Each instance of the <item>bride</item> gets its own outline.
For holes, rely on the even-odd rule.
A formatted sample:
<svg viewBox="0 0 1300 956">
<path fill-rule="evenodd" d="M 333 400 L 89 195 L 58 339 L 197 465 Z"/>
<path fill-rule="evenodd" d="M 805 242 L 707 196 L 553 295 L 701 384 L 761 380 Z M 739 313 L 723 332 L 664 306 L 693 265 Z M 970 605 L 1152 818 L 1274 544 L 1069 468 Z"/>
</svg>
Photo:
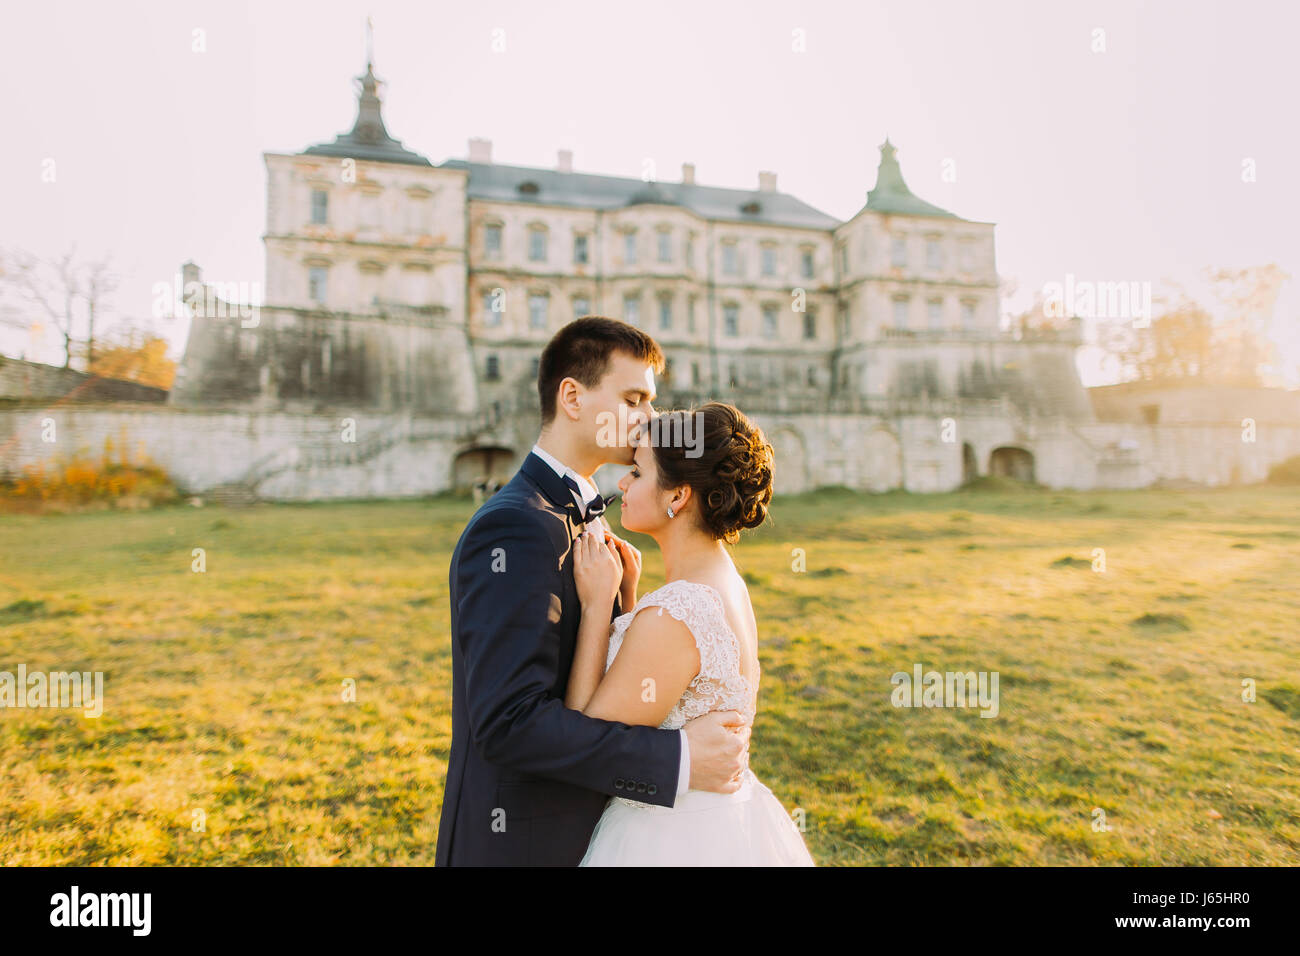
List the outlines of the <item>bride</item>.
<svg viewBox="0 0 1300 956">
<path fill-rule="evenodd" d="M 737 542 L 740 530 L 762 524 L 772 493 L 772 449 L 761 432 L 734 406 L 713 401 L 692 412 L 670 412 L 656 417 L 635 450 L 633 469 L 620 481 L 622 526 L 652 536 L 662 551 L 667 584 L 636 599 L 641 554 L 627 542 L 596 527 L 575 539 L 574 575 L 582 610 L 577 646 L 566 692 L 565 706 L 601 719 L 671 729 L 712 710 L 737 710 L 752 722 L 758 685 L 757 628 L 748 593 L 724 545 Z M 612 796 L 596 826 L 580 866 L 721 866 L 814 865 L 800 833 L 775 795 L 746 767 L 730 793 L 687 790 L 668 808 Z M 610 621 L 616 596 L 631 610 Z"/>
</svg>

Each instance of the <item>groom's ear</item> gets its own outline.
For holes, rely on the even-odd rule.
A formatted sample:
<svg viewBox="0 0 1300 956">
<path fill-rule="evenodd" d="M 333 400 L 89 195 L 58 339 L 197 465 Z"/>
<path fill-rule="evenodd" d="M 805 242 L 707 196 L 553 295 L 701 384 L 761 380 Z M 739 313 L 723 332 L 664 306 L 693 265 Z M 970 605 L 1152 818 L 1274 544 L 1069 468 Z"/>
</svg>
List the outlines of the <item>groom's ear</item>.
<svg viewBox="0 0 1300 956">
<path fill-rule="evenodd" d="M 557 415 L 562 414 L 575 421 L 580 415 L 582 386 L 573 376 L 562 379 L 557 389 L 556 405 Z"/>
</svg>

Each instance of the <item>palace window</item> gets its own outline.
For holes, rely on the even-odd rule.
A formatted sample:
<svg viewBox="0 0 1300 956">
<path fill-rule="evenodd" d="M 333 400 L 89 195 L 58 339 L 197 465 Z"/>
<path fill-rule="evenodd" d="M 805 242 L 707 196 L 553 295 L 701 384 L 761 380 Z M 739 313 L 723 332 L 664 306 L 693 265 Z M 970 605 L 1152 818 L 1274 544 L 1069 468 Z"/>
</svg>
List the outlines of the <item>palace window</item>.
<svg viewBox="0 0 1300 956">
<path fill-rule="evenodd" d="M 529 307 L 530 327 L 534 329 L 546 329 L 547 321 L 548 295 L 534 293 L 529 295 Z"/>
<path fill-rule="evenodd" d="M 308 275 L 309 283 L 309 297 L 313 302 L 322 303 L 326 302 L 328 267 L 324 266 L 310 266 Z"/>
<path fill-rule="evenodd" d="M 931 299 L 927 301 L 927 315 L 929 328 L 933 330 L 941 329 L 943 327 L 942 306 L 942 299 Z"/>
<path fill-rule="evenodd" d="M 926 247 L 926 260 L 927 268 L 933 270 L 939 270 L 943 268 L 943 254 L 941 240 L 938 238 L 927 238 Z"/>
<path fill-rule="evenodd" d="M 623 298 L 623 303 L 624 321 L 631 325 L 640 326 L 640 315 L 639 311 L 640 301 L 640 294 L 625 294 Z"/>
<path fill-rule="evenodd" d="M 588 264 L 588 236 L 584 234 L 579 234 L 574 236 L 573 260 L 574 264 Z"/>
<path fill-rule="evenodd" d="M 485 226 L 485 258 L 499 259 L 502 251 L 502 225 L 494 223 Z"/>
<path fill-rule="evenodd" d="M 379 225 L 379 192 L 366 192 L 361 195 L 360 214 L 360 226 L 364 229 L 376 229 Z"/>
<path fill-rule="evenodd" d="M 536 262 L 545 262 L 547 258 L 547 232 L 544 226 L 532 226 L 529 231 L 529 260 Z"/>
<path fill-rule="evenodd" d="M 907 249 L 906 238 L 903 236 L 896 236 L 892 238 L 891 265 L 896 268 L 902 268 L 907 266 Z"/>
<path fill-rule="evenodd" d="M 896 329 L 906 329 L 908 325 L 909 298 L 905 296 L 900 296 L 893 299 L 893 324 Z"/>
<path fill-rule="evenodd" d="M 722 272 L 727 275 L 737 275 L 739 272 L 737 250 L 735 242 L 725 242 L 722 246 Z"/>
<path fill-rule="evenodd" d="M 976 265 L 976 247 L 975 240 L 967 238 L 961 240 L 959 244 L 959 267 L 961 271 L 969 273 L 975 271 Z"/>
<path fill-rule="evenodd" d="M 801 276 L 806 279 L 814 278 L 814 251 L 810 248 L 804 248 L 801 253 Z"/>
<path fill-rule="evenodd" d="M 806 312 L 803 318 L 803 336 L 805 340 L 816 340 L 816 316 L 815 312 Z"/>
<path fill-rule="evenodd" d="M 967 299 L 962 301 L 961 306 L 961 315 L 963 328 L 970 329 L 974 328 L 976 319 L 976 301 Z"/>
<path fill-rule="evenodd" d="M 727 336 L 734 337 L 738 336 L 739 332 L 738 327 L 738 305 L 732 304 L 728 304 L 724 306 L 724 331 Z"/>
<path fill-rule="evenodd" d="M 764 335 L 770 338 L 776 338 L 778 330 L 778 324 L 777 307 L 773 305 L 763 305 L 762 310 Z"/>
<path fill-rule="evenodd" d="M 776 273 L 776 247 L 773 245 L 764 245 L 761 249 L 761 263 L 762 275 L 767 276 L 774 276 Z"/>
<path fill-rule="evenodd" d="M 667 263 L 672 261 L 672 239 L 670 231 L 664 230 L 658 233 L 658 261 L 662 263 Z"/>
<path fill-rule="evenodd" d="M 485 379 L 489 381 L 496 381 L 500 379 L 500 368 L 498 355 L 489 355 L 486 357 L 485 372 Z"/>
<path fill-rule="evenodd" d="M 590 300 L 583 296 L 577 296 L 573 298 L 573 314 L 575 319 L 591 314 Z"/>
<path fill-rule="evenodd" d="M 505 302 L 504 291 L 496 289 L 487 289 L 482 292 L 483 312 L 483 322 L 486 327 L 499 327 L 502 323 Z"/>
<path fill-rule="evenodd" d="M 322 189 L 313 189 L 311 193 L 311 223 L 323 225 L 328 223 L 328 192 Z"/>
<path fill-rule="evenodd" d="M 659 298 L 659 326 L 660 330 L 670 330 L 672 327 L 672 300 L 667 295 Z"/>
<path fill-rule="evenodd" d="M 406 205 L 408 213 L 407 228 L 408 234 L 419 235 L 429 235 L 432 231 L 432 203 L 430 195 L 423 191 L 414 193 L 408 192 L 408 199 Z"/>
<path fill-rule="evenodd" d="M 624 260 L 626 265 L 632 265 L 637 263 L 637 237 L 635 228 L 626 232 L 624 238 Z"/>
</svg>

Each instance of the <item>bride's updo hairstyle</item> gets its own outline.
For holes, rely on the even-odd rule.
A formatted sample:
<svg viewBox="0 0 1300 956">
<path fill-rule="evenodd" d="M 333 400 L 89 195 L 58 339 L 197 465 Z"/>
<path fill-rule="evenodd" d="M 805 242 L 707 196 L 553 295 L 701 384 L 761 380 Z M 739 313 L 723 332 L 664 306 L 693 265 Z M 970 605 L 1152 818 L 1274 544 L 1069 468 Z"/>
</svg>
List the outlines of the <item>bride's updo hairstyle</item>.
<svg viewBox="0 0 1300 956">
<path fill-rule="evenodd" d="M 655 455 L 660 490 L 689 485 L 698 504 L 699 524 L 713 537 L 735 545 L 742 529 L 756 528 L 767 519 L 767 507 L 772 497 L 773 449 L 762 432 L 736 406 L 714 401 L 695 409 L 671 411 L 659 415 L 649 423 L 649 441 Z"/>
</svg>

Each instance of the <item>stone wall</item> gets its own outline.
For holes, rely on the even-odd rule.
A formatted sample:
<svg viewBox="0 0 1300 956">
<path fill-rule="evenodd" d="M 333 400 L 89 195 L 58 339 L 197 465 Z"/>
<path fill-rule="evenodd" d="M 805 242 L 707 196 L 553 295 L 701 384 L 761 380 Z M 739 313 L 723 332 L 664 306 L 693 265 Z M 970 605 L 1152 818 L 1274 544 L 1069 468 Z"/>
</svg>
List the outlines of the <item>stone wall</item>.
<svg viewBox="0 0 1300 956">
<path fill-rule="evenodd" d="M 104 378 L 84 372 L 0 355 L 0 403 L 48 400 L 84 402 L 126 401 L 141 402 L 164 402 L 168 396 L 167 390 L 134 382 Z"/>
<path fill-rule="evenodd" d="M 422 496 L 485 479 L 506 480 L 515 471 L 536 438 L 535 420 L 471 420 L 464 417 L 336 410 L 320 414 L 121 404 L 0 408 L 0 472 L 13 475 L 26 466 L 81 449 L 96 457 L 108 438 L 133 456 L 146 455 L 168 471 L 187 494 L 199 494 L 235 488 L 272 500 Z M 1253 442 L 1243 441 L 1242 429 L 1231 425 L 1143 425 L 1123 423 L 1076 423 L 1063 419 L 1020 419 L 991 414 L 950 419 L 920 414 L 891 417 L 825 413 L 753 414 L 776 448 L 776 492 L 797 493 L 833 483 L 873 493 L 901 488 L 914 492 L 951 491 L 973 474 L 988 475 L 995 459 L 1030 461 L 1034 479 L 1051 488 L 1138 488 L 1160 481 L 1199 482 L 1210 486 L 1262 481 L 1273 464 L 1300 453 L 1300 425 L 1261 425 Z M 622 470 L 610 467 L 597 476 L 602 492 L 612 492 Z M 41 440 L 53 422 L 55 442 Z"/>
</svg>

